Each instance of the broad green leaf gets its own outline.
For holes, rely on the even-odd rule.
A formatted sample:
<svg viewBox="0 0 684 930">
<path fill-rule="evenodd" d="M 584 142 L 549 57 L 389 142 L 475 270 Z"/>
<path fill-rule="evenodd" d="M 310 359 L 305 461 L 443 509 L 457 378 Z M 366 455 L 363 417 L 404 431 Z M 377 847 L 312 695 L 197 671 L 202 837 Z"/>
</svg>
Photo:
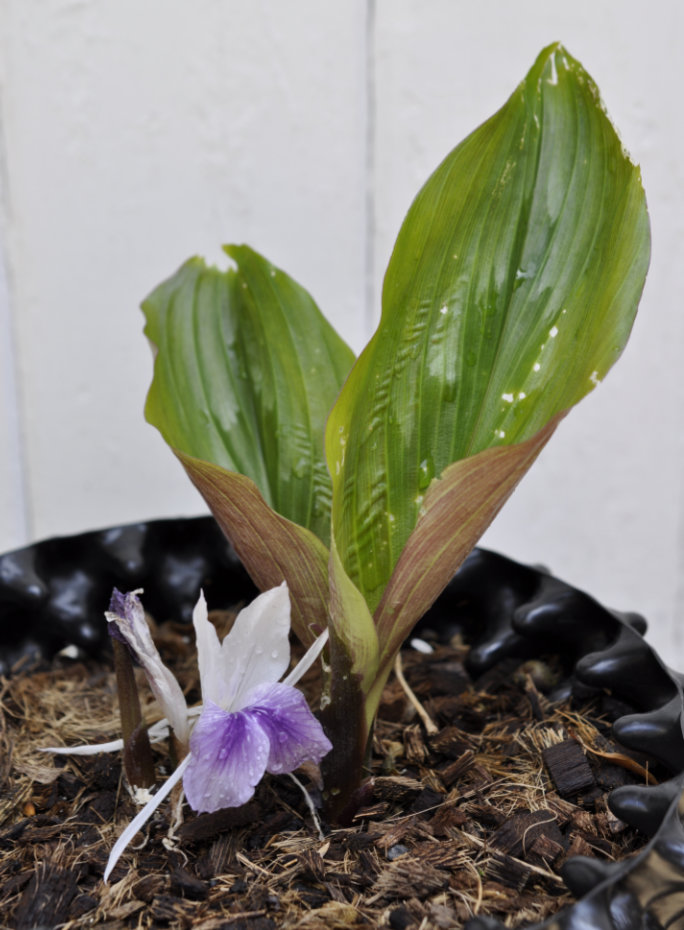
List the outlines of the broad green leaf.
<svg viewBox="0 0 684 930">
<path fill-rule="evenodd" d="M 642 289 L 649 257 L 649 225 L 638 169 L 630 162 L 602 106 L 594 82 L 559 44 L 546 49 L 503 108 L 461 143 L 435 171 L 413 203 L 400 232 L 385 278 L 381 324 L 349 375 L 327 423 L 326 452 L 333 483 L 333 523 L 343 568 L 374 610 L 425 507 L 431 483 L 454 463 L 492 448 L 510 446 L 531 439 L 555 417 L 573 406 L 602 379 L 625 346 Z M 481 512 L 483 503 L 465 486 L 463 506 Z M 487 490 L 492 516 L 499 508 Z"/>
<path fill-rule="evenodd" d="M 176 451 L 191 479 L 208 504 L 214 516 L 258 587 L 263 590 L 278 586 L 285 578 L 289 588 L 292 610 L 292 627 L 301 641 L 307 645 L 326 628 L 328 621 L 328 550 L 312 532 L 284 518 L 269 507 L 254 482 L 249 478 Z"/>
<path fill-rule="evenodd" d="M 147 399 L 146 416 L 175 451 L 251 478 L 268 506 L 288 520 L 311 530 L 328 547 L 329 541 L 331 486 L 324 455 L 323 438 L 326 417 L 355 357 L 323 317 L 309 294 L 289 277 L 246 246 L 226 246 L 225 250 L 238 266 L 223 272 L 193 258 L 142 303 L 147 322 L 145 332 L 157 349 L 154 377 Z"/>
</svg>

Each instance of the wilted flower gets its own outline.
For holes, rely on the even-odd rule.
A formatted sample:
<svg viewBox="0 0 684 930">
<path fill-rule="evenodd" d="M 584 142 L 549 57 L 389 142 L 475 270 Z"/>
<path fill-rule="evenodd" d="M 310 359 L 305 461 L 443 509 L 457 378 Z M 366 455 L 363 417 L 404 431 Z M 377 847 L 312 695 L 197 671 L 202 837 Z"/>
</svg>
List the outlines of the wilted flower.
<svg viewBox="0 0 684 930">
<path fill-rule="evenodd" d="M 141 601 L 138 596 L 143 591 L 137 590 L 124 595 L 115 588 L 111 598 L 109 610 L 104 614 L 110 626 L 110 634 L 126 644 L 134 657 L 144 670 L 149 684 L 165 716 L 181 746 L 187 747 L 190 733 L 187 704 L 181 688 L 173 673 L 165 666 L 153 641 Z"/>
</svg>

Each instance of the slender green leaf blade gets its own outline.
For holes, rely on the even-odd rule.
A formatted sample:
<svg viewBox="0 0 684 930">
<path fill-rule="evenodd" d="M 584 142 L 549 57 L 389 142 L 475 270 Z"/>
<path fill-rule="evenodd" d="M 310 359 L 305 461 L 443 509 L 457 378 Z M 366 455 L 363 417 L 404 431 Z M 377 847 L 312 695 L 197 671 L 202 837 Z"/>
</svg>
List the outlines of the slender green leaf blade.
<svg viewBox="0 0 684 930">
<path fill-rule="evenodd" d="M 226 246 L 225 250 L 238 266 L 223 272 L 193 258 L 142 303 L 147 322 L 145 333 L 157 349 L 154 377 L 147 399 L 146 416 L 175 450 L 251 478 L 269 506 L 287 519 L 310 529 L 328 546 L 331 488 L 324 455 L 323 436 L 326 417 L 352 364 L 353 354 L 323 317 L 309 294 L 289 277 L 246 246 Z"/>
<path fill-rule="evenodd" d="M 493 447 L 524 442 L 593 389 L 621 353 L 633 322 L 649 259 L 649 225 L 638 169 L 631 163 L 605 113 L 593 81 L 560 45 L 547 48 L 503 108 L 459 145 L 436 170 L 416 198 L 401 229 L 384 281 L 382 318 L 378 330 L 355 365 L 327 422 L 326 450 L 333 483 L 333 521 L 338 549 L 347 573 L 374 610 L 420 515 L 431 481 L 453 463 Z"/>
<path fill-rule="evenodd" d="M 378 638 L 374 622 L 364 597 L 351 581 L 345 571 L 333 540 L 330 554 L 329 571 L 330 596 L 329 603 L 329 619 L 331 634 L 331 643 L 337 643 L 335 648 L 331 645 L 333 656 L 335 651 L 345 654 L 345 663 L 351 675 L 357 679 L 361 692 L 367 694 L 375 679 L 379 657 Z M 367 721 L 369 727 L 372 721 L 373 713 Z M 333 679 L 336 671 L 333 667 Z"/>
</svg>

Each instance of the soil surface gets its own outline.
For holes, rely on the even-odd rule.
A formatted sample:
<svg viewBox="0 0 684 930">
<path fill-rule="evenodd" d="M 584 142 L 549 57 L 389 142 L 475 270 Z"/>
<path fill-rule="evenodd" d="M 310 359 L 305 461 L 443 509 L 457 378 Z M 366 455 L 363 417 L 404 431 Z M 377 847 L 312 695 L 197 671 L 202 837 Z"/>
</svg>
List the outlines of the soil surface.
<svg viewBox="0 0 684 930">
<path fill-rule="evenodd" d="M 81 757 L 45 755 L 39 747 L 104 742 L 120 735 L 115 680 L 111 662 L 85 665 L 65 658 L 0 680 L 0 927 L 15 930 L 34 928 L 176 928 L 182 930 L 266 930 L 298 927 L 325 930 L 384 927 L 412 930 L 461 927 L 471 915 L 493 914 L 513 926 L 543 919 L 573 901 L 558 874 L 563 862 L 575 853 L 615 860 L 639 849 L 646 840 L 611 814 L 605 800 L 612 787 L 658 777 L 612 740 L 610 722 L 629 710 L 606 694 L 555 703 L 548 698 L 560 676 L 552 661 L 504 662 L 474 682 L 463 665 L 468 648 L 455 641 L 426 654 L 407 648 L 385 691 L 374 738 L 372 788 L 350 827 L 340 829 L 314 820 L 304 794 L 289 776 L 266 776 L 246 806 L 199 817 L 171 795 L 117 865 L 107 885 L 101 880 L 110 849 L 137 809 L 123 779 L 120 753 Z M 199 698 L 194 646 L 188 627 L 165 625 L 155 631 L 160 651 L 183 683 L 190 702 Z M 314 802 L 320 801 L 316 771 L 305 767 L 296 774 Z M 154 747 L 159 784 L 172 768 L 166 746 Z M 160 715 L 141 675 L 140 690 L 149 723 Z M 212 615 L 222 635 L 232 621 L 229 613 Z M 317 681 L 303 683 L 313 699 Z"/>
</svg>

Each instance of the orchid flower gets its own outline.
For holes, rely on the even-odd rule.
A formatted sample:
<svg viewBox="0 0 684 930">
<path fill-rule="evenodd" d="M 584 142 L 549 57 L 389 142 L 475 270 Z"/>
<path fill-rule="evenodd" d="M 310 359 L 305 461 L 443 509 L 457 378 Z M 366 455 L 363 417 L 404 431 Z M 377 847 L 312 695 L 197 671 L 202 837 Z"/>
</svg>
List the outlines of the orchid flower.
<svg viewBox="0 0 684 930">
<path fill-rule="evenodd" d="M 180 743 L 190 749 L 175 771 L 126 828 L 111 851 L 104 877 L 106 882 L 122 852 L 182 777 L 187 800 L 195 811 L 210 812 L 248 802 L 264 773 L 290 773 L 305 761 L 317 762 L 333 748 L 296 684 L 318 657 L 328 639 L 327 631 L 318 638 L 283 682 L 279 681 L 289 665 L 290 598 L 286 582 L 262 594 L 239 613 L 230 632 L 221 643 L 208 615 L 206 602 L 202 593 L 193 613 L 203 705 L 197 721 L 191 728 L 192 709 L 188 709 L 180 685 L 162 660 L 151 638 L 137 591 L 123 596 L 116 591 L 106 617 L 131 649 L 144 671 L 167 720 L 155 726 L 158 736 L 168 721 Z M 119 741 L 88 749 L 102 751 L 120 747 Z"/>
</svg>

